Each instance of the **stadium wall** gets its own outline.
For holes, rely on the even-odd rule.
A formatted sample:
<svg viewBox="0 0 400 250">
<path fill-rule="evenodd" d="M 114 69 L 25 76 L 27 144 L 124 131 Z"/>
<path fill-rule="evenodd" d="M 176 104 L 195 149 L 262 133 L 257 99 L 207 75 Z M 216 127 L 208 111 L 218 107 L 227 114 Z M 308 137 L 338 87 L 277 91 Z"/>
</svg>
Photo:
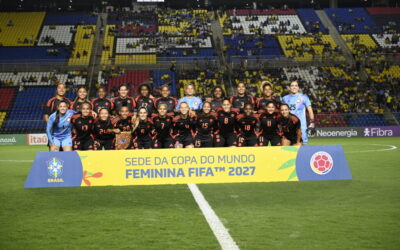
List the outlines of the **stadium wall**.
<svg viewBox="0 0 400 250">
<path fill-rule="evenodd" d="M 315 138 L 342 138 L 365 137 L 400 137 L 400 126 L 376 126 L 374 127 L 343 127 L 321 128 L 317 128 Z M 0 146 L 7 145 L 47 145 L 48 141 L 46 134 L 42 133 L 35 134 L 0 134 Z"/>
</svg>

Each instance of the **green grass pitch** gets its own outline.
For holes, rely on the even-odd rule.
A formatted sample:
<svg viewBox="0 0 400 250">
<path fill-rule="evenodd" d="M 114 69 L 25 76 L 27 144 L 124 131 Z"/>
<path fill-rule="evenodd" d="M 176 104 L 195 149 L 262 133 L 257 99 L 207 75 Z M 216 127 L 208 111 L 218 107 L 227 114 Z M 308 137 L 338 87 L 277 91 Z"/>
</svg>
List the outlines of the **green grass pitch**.
<svg viewBox="0 0 400 250">
<path fill-rule="evenodd" d="M 274 183 L 215 184 L 199 185 L 201 191 L 241 249 L 400 249 L 400 138 L 362 138 L 358 139 L 312 139 L 311 144 L 342 144 L 354 179 L 349 181 Z M 24 189 L 23 186 L 36 152 L 46 151 L 46 147 L 38 146 L 0 146 L 0 249 L 220 249 L 219 245 L 186 185 L 106 187 L 35 189 Z M 392 144 L 398 149 L 389 150 Z"/>
</svg>

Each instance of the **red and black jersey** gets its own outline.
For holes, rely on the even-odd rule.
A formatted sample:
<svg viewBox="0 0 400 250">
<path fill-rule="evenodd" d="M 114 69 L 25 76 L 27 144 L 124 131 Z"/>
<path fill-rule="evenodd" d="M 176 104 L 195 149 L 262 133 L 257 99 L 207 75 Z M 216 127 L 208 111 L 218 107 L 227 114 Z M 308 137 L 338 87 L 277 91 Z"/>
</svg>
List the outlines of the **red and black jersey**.
<svg viewBox="0 0 400 250">
<path fill-rule="evenodd" d="M 260 133 L 265 136 L 278 135 L 279 131 L 278 124 L 278 120 L 281 116 L 280 113 L 276 112 L 272 113 L 274 114 L 265 113 L 262 113 L 259 118 L 260 124 Z"/>
<path fill-rule="evenodd" d="M 59 99 L 56 97 L 52 97 L 54 98 L 49 99 L 46 104 L 45 110 L 45 114 L 50 115 L 55 112 L 57 111 L 57 107 L 60 102 L 62 101 L 66 102 L 68 106 L 70 106 L 72 102 L 71 100 L 65 97 L 61 98 L 63 99 Z"/>
<path fill-rule="evenodd" d="M 113 109 L 113 103 L 107 98 L 94 98 L 92 101 L 93 106 L 93 110 L 97 113 L 102 109 L 107 109 L 109 112 L 110 114 Z"/>
<path fill-rule="evenodd" d="M 273 95 L 271 99 L 267 99 L 264 97 L 258 98 L 256 102 L 256 108 L 257 110 L 261 110 L 265 109 L 267 104 L 272 101 L 273 103 L 274 101 L 277 110 L 281 109 L 280 108 L 281 102 L 279 98 L 279 97 L 274 96 Z"/>
<path fill-rule="evenodd" d="M 73 111 L 79 112 L 81 109 L 82 105 L 86 103 L 90 105 L 90 109 L 93 110 L 93 106 L 91 102 L 87 100 L 82 101 L 78 100 L 73 102 L 70 104 L 70 109 L 75 110 Z"/>
<path fill-rule="evenodd" d="M 290 114 L 288 118 L 283 117 L 283 116 L 278 119 L 278 125 L 280 128 L 280 130 L 283 134 L 283 136 L 289 139 L 293 139 L 297 138 L 297 132 L 301 127 L 300 119 L 296 116 L 292 114 Z"/>
<path fill-rule="evenodd" d="M 218 121 L 219 132 L 222 134 L 225 134 L 236 133 L 236 122 L 237 112 L 234 111 L 226 112 L 220 108 L 220 109 L 217 110 L 216 117 Z"/>
<path fill-rule="evenodd" d="M 211 102 L 211 108 L 213 112 L 216 112 L 218 108 L 222 107 L 223 99 L 213 99 Z"/>
<path fill-rule="evenodd" d="M 152 137 L 155 135 L 154 126 L 151 120 L 149 119 L 145 120 L 147 121 L 140 121 L 138 125 L 138 126 L 134 132 L 134 137 L 142 138 L 145 137 Z"/>
<path fill-rule="evenodd" d="M 218 132 L 218 122 L 214 115 L 207 115 L 199 114 L 193 118 L 194 129 L 195 135 L 197 135 L 205 137 L 210 136 Z"/>
<path fill-rule="evenodd" d="M 92 116 L 84 117 L 81 114 L 77 114 L 72 117 L 72 122 L 75 133 L 74 135 L 74 139 L 79 140 L 86 140 L 91 138 L 93 133 L 93 125 L 95 120 Z"/>
<path fill-rule="evenodd" d="M 177 106 L 177 100 L 175 98 L 171 97 L 160 97 L 156 99 L 155 100 L 154 104 L 156 109 L 157 109 L 159 104 L 166 104 L 167 106 L 167 112 L 171 114 L 173 114 L 174 111 L 176 106 Z"/>
<path fill-rule="evenodd" d="M 117 97 L 112 99 L 113 109 L 114 107 L 115 114 L 118 114 L 119 111 L 122 106 L 127 106 L 129 110 L 130 113 L 133 113 L 135 109 L 136 104 L 135 103 L 134 98 L 128 96 L 128 97 L 123 98 L 121 97 Z"/>
<path fill-rule="evenodd" d="M 95 139 L 102 140 L 109 140 L 113 139 L 115 135 L 113 134 L 115 133 L 109 131 L 114 128 L 114 127 L 111 121 L 109 120 L 104 121 L 102 120 L 97 119 L 94 123 L 93 128 L 93 132 Z"/>
<path fill-rule="evenodd" d="M 149 97 L 137 96 L 135 99 L 136 107 L 135 112 L 139 112 L 137 111 L 141 108 L 145 108 L 147 111 L 149 116 L 151 116 L 151 114 L 155 112 L 154 101 L 153 99 Z"/>
<path fill-rule="evenodd" d="M 235 95 L 230 98 L 230 102 L 231 102 L 233 108 L 239 109 L 243 110 L 243 109 L 246 104 L 250 104 L 254 105 L 255 103 L 255 101 L 253 97 L 249 95 L 239 96 L 240 95 Z"/>
<path fill-rule="evenodd" d="M 250 116 L 245 116 L 244 114 L 240 114 L 237 118 L 237 129 L 241 137 L 250 137 L 258 134 L 256 132 L 258 122 L 258 118 L 255 116 L 254 115 Z"/>
<path fill-rule="evenodd" d="M 161 139 L 172 136 L 171 135 L 173 126 L 173 118 L 172 118 L 169 116 L 161 117 L 158 115 L 153 115 L 152 120 L 154 125 L 156 136 L 159 139 Z"/>
<path fill-rule="evenodd" d="M 193 130 L 193 118 L 188 115 L 187 116 L 186 118 L 183 118 L 182 115 L 179 115 L 175 117 L 173 121 L 173 137 L 180 136 L 184 136 L 191 135 L 191 134 Z"/>
<path fill-rule="evenodd" d="M 121 117 L 117 117 L 112 121 L 114 129 L 120 129 L 122 131 L 132 131 L 133 127 L 133 125 L 131 119 L 132 119 L 129 115 L 128 118 L 124 119 L 119 118 Z"/>
</svg>

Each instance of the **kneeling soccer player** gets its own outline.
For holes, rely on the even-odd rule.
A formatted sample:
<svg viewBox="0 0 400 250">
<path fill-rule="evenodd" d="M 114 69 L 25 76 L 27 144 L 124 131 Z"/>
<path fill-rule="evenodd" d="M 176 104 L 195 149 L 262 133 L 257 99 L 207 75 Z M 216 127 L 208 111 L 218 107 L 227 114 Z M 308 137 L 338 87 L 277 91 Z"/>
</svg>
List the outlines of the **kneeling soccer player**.
<svg viewBox="0 0 400 250">
<path fill-rule="evenodd" d="M 73 150 L 92 150 L 94 149 L 93 145 L 94 143 L 92 135 L 93 131 L 94 118 L 91 115 L 91 106 L 86 103 L 82 103 L 81 108 L 79 113 L 73 116 L 72 120 L 74 136 L 73 139 Z"/>
<path fill-rule="evenodd" d="M 282 104 L 280 108 L 281 115 L 282 115 L 278 120 L 278 126 L 279 126 L 282 133 L 281 144 L 283 146 L 287 146 L 291 145 L 300 146 L 302 145 L 302 134 L 300 121 L 298 117 L 290 113 L 290 110 L 288 105 L 286 104 Z"/>
</svg>

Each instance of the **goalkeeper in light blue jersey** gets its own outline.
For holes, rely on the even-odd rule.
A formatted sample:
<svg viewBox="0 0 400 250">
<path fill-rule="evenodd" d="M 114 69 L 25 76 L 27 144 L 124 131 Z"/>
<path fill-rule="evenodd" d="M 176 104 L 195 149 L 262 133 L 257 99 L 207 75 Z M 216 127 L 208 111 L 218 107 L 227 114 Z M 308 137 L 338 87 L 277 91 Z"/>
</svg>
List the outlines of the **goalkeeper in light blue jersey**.
<svg viewBox="0 0 400 250">
<path fill-rule="evenodd" d="M 202 99 L 196 96 L 195 95 L 195 88 L 193 84 L 189 84 L 185 86 L 185 96 L 179 99 L 178 102 L 176 109 L 177 110 L 181 109 L 180 108 L 180 104 L 183 102 L 186 102 L 189 106 L 190 110 L 193 111 L 201 110 L 203 104 Z"/>
<path fill-rule="evenodd" d="M 296 80 L 290 83 L 290 94 L 283 97 L 282 102 L 288 105 L 292 114 L 296 115 L 300 119 L 301 125 L 302 136 L 303 144 L 308 144 L 308 135 L 315 135 L 315 130 L 314 115 L 309 98 L 306 94 L 299 93 L 299 84 Z M 306 109 L 309 113 L 310 123 L 307 128 L 306 113 Z"/>
</svg>

